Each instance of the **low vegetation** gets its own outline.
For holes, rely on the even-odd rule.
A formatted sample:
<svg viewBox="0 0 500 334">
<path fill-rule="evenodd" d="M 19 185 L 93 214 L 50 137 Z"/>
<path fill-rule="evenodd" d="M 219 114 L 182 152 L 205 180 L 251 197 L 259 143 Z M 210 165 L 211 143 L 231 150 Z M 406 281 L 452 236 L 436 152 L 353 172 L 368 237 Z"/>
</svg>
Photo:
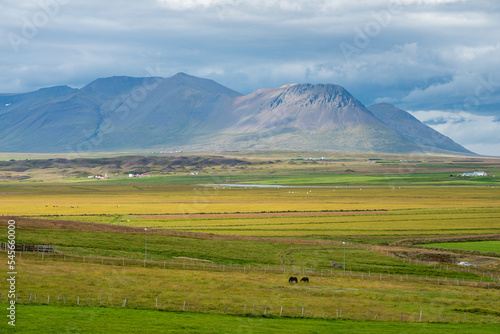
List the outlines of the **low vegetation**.
<svg viewBox="0 0 500 334">
<path fill-rule="evenodd" d="M 10 214 L 0 218 L 0 241 L 7 241 L 7 219 L 15 219 L 17 243 L 53 244 L 57 254 L 18 253 L 18 292 L 19 332 L 44 331 L 52 323 L 72 332 L 75 322 L 85 332 L 107 332 L 121 328 L 138 332 L 149 332 L 171 322 L 173 331 L 219 332 L 251 329 L 263 332 L 323 332 L 326 327 L 341 332 L 363 331 L 368 325 L 371 332 L 428 332 L 442 331 L 492 332 L 499 328 L 500 316 L 496 301 L 500 298 L 500 191 L 496 178 L 456 179 L 453 174 L 479 168 L 493 175 L 500 170 L 500 163 L 493 159 L 466 158 L 455 162 L 449 157 L 406 159 L 394 156 L 336 156 L 328 161 L 304 160 L 300 153 L 265 156 L 234 153 L 230 156 L 117 158 L 25 162 L 5 161 L 0 179 L 0 211 Z M 111 173 L 112 163 L 116 169 L 109 180 L 89 180 L 86 174 Z M 126 171 L 151 172 L 151 177 L 140 179 L 127 178 Z M 288 284 L 289 276 L 309 277 L 310 283 Z M 59 164 L 65 164 L 65 176 L 56 175 Z M 459 261 L 469 261 L 474 267 L 458 266 Z M 78 320 L 85 314 L 92 314 L 88 321 Z M 139 324 L 132 323 L 135 318 L 147 319 Z M 0 287 L 2 299 L 6 294 L 5 287 Z M 38 326 L 28 319 L 40 319 Z M 11 166 L 29 169 L 14 171 Z"/>
</svg>

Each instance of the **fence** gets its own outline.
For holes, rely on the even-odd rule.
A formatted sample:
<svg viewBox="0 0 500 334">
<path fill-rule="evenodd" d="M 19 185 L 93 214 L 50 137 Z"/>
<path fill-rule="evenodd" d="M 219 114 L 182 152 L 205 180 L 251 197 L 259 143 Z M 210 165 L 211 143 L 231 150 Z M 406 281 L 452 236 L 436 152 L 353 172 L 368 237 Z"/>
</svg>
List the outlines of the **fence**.
<svg viewBox="0 0 500 334">
<path fill-rule="evenodd" d="M 35 293 L 22 293 L 16 295 L 16 303 L 27 305 L 52 305 L 78 307 L 101 307 L 139 309 L 156 309 L 161 311 L 186 312 L 196 312 L 226 314 L 240 316 L 254 316 L 273 317 L 339 319 L 380 321 L 429 322 L 447 322 L 460 323 L 464 322 L 477 323 L 500 323 L 499 314 L 481 314 L 464 311 L 452 311 L 436 313 L 420 310 L 408 312 L 398 312 L 394 313 L 375 309 L 363 309 L 341 305 L 329 309 L 315 305 L 296 305 L 271 303 L 267 304 L 259 304 L 251 302 L 242 302 L 237 304 L 209 301 L 203 302 L 184 299 L 180 296 L 174 300 L 162 299 L 160 295 L 155 297 L 136 295 L 110 295 L 66 294 L 42 295 Z"/>
<path fill-rule="evenodd" d="M 15 245 L 15 249 L 13 249 L 17 252 L 23 252 L 44 253 L 49 253 L 54 254 L 55 250 L 53 245 L 41 244 L 32 244 L 20 243 L 16 243 Z M 1 250 L 8 250 L 8 243 L 4 242 L 1 242 Z"/>
</svg>

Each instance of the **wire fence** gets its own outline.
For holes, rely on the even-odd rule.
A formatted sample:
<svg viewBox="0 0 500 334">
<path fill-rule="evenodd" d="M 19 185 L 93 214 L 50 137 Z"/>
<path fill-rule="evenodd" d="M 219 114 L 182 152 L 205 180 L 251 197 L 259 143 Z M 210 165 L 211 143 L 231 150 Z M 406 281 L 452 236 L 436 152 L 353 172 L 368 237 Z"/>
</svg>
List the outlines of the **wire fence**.
<svg viewBox="0 0 500 334">
<path fill-rule="evenodd" d="M 434 312 L 421 310 L 393 312 L 387 310 L 365 309 L 338 305 L 334 307 L 328 307 L 317 305 L 296 305 L 271 303 L 267 304 L 262 304 L 250 302 L 232 303 L 225 303 L 218 301 L 199 302 L 188 299 L 183 300 L 181 296 L 174 300 L 157 297 L 123 294 L 119 295 L 59 294 L 50 295 L 33 293 L 21 293 L 16 295 L 16 303 L 27 305 L 50 305 L 74 307 L 99 307 L 137 309 L 155 309 L 161 311 L 228 314 L 238 316 L 252 316 L 275 317 L 336 319 L 383 321 L 425 322 L 462 323 L 466 322 L 473 323 L 500 323 L 500 315 L 495 313 L 490 314 L 480 313 L 476 311 L 459 311 Z"/>
</svg>

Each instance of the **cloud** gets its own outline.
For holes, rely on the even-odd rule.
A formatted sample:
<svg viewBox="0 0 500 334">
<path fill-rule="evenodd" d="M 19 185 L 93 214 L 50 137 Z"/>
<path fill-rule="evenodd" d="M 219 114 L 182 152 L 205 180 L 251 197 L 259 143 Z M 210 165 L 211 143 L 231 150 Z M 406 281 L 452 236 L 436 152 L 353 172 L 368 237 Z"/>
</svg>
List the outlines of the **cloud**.
<svg viewBox="0 0 500 334">
<path fill-rule="evenodd" d="M 157 0 L 158 3 L 166 8 L 179 11 L 188 10 L 228 7 L 238 7 L 242 9 L 265 9 L 274 8 L 284 10 L 301 10 L 308 8 L 316 10 L 325 11 L 341 8 L 372 8 L 386 6 L 390 3 L 407 6 L 412 5 L 417 5 L 421 6 L 445 4 L 464 2 L 466 0 L 394 0 L 390 1 L 384 0 L 361 0 L 355 1 L 315 0 Z"/>
<path fill-rule="evenodd" d="M 422 122 L 426 124 L 457 142 L 473 152 L 480 154 L 496 156 L 500 156 L 500 124 L 494 116 L 482 116 L 466 112 L 440 111 L 433 110 L 431 111 L 415 111 L 409 112 Z"/>
<path fill-rule="evenodd" d="M 160 5 L 170 10 L 181 11 L 189 11 L 201 9 L 206 10 L 211 9 L 222 10 L 231 8 L 235 8 L 241 11 L 268 10 L 272 9 L 286 11 L 299 11 L 307 9 L 325 10 L 327 1 L 320 0 L 322 1 L 290 0 L 255 0 L 251 1 L 241 0 L 156 0 Z"/>
<path fill-rule="evenodd" d="M 313 0 L 154 0 L 123 5 L 121 1 L 113 0 L 106 1 L 90 0 L 83 2 L 63 0 L 66 4 L 25 44 L 19 45 L 19 52 L 14 53 L 7 37 L 9 32 L 22 36 L 25 19 L 32 24 L 35 15 L 44 11 L 37 0 L 25 1 L 6 0 L 0 12 L 0 49 L 1 63 L 0 92 L 25 91 L 58 84 L 82 85 L 98 77 L 114 75 L 143 75 L 145 67 L 159 65 L 163 70 L 162 75 L 168 76 L 180 71 L 213 78 L 230 87 L 245 93 L 264 87 L 280 86 L 289 82 L 310 83 L 334 83 L 342 85 L 367 105 L 384 99 L 411 110 L 450 109 L 456 104 L 464 106 L 464 99 L 475 95 L 478 76 L 492 74 L 494 80 L 500 80 L 500 48 L 496 37 L 500 34 L 498 19 L 499 6 L 487 0 L 470 1 L 452 0 L 365 0 L 361 1 Z M 348 60 L 339 47 L 343 42 L 353 45 L 360 32 L 368 37 L 366 44 Z M 493 110 L 500 101 L 500 93 L 494 92 L 475 109 L 461 108 L 469 112 Z M 380 23 L 380 13 L 387 13 L 393 4 L 402 8 L 392 12 L 387 22 Z"/>
</svg>

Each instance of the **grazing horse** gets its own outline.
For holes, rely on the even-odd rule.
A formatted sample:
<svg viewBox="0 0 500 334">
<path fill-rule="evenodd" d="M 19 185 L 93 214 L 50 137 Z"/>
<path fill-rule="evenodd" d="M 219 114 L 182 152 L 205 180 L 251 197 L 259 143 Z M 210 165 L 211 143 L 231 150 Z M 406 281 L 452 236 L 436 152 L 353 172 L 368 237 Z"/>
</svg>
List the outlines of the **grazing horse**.
<svg viewBox="0 0 500 334">
<path fill-rule="evenodd" d="M 309 282 L 309 278 L 308 277 L 304 277 L 299 281 L 303 282 L 307 282 L 308 283 Z"/>
<path fill-rule="evenodd" d="M 290 277 L 288 281 L 290 283 L 294 283 L 292 282 L 298 283 L 298 281 L 297 277 Z"/>
</svg>

